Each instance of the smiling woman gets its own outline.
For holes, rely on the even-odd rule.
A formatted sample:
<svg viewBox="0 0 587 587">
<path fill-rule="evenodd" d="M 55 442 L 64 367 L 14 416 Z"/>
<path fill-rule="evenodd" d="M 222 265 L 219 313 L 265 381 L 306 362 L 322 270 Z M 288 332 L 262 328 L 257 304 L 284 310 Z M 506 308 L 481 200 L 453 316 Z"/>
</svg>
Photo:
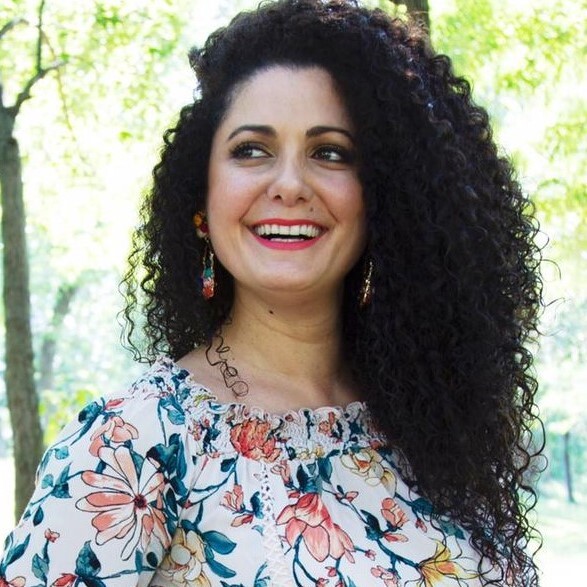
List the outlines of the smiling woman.
<svg viewBox="0 0 587 587">
<path fill-rule="evenodd" d="M 128 391 L 93 402 L 65 429 L 41 462 L 37 489 L 17 529 L 9 537 L 0 570 L 0 585 L 193 586 L 439 586 L 537 585 L 536 567 L 525 546 L 532 533 L 527 514 L 534 492 L 527 484 L 536 386 L 526 341 L 535 332 L 541 285 L 531 205 L 514 180 L 511 164 L 498 156 L 486 113 L 472 102 L 469 84 L 453 74 L 449 58 L 435 54 L 418 27 L 346 0 L 277 0 L 236 18 L 189 55 L 200 84 L 194 102 L 182 109 L 176 127 L 166 132 L 164 148 L 144 204 L 126 279 L 128 340 L 137 355 L 153 365 Z M 138 321 L 145 322 L 141 340 L 135 338 Z"/>
<path fill-rule="evenodd" d="M 282 292 L 286 292 L 288 305 L 298 292 L 300 301 L 309 304 L 319 301 L 336 307 L 343 280 L 362 254 L 365 244 L 365 224 L 362 188 L 359 180 L 350 117 L 331 76 L 322 68 L 273 66 L 254 74 L 235 89 L 229 106 L 212 142 L 208 175 L 207 212 L 211 243 L 218 258 L 233 277 L 237 303 L 232 309 L 233 324 L 241 319 L 236 316 L 247 306 L 278 307 L 282 304 Z"/>
</svg>

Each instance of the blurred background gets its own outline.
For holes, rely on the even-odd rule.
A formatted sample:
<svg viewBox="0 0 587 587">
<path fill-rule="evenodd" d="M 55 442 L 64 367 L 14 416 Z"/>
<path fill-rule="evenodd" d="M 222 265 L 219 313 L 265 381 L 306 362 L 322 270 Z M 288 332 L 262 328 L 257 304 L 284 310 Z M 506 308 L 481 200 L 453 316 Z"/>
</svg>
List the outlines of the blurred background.
<svg viewBox="0 0 587 587">
<path fill-rule="evenodd" d="M 143 370 L 121 346 L 118 313 L 123 305 L 118 289 L 141 194 L 147 187 L 165 129 L 173 125 L 179 109 L 192 99 L 195 81 L 186 59 L 187 51 L 241 9 L 254 6 L 256 1 L 224 0 L 4 0 L 0 6 L 0 145 L 7 146 L 1 159 L 4 250 L 4 302 L 1 306 L 0 369 L 7 379 L 0 384 L 0 541 L 14 524 L 14 450 L 18 434 L 25 449 L 16 466 L 30 468 L 42 433 L 45 444 L 91 399 L 127 386 Z M 585 129 L 587 125 L 587 74 L 585 67 L 587 40 L 587 0 L 418 0 L 410 2 L 364 1 L 395 13 L 427 9 L 433 46 L 452 57 L 457 72 L 471 80 L 477 101 L 489 111 L 502 152 L 515 160 L 521 183 L 534 200 L 541 227 L 540 244 L 544 246 L 545 310 L 542 323 L 543 338 L 536 347 L 540 413 L 545 425 L 547 467 L 540 478 L 535 519 L 545 543 L 538 556 L 545 587 L 580 583 L 579 572 L 587 554 L 587 389 L 587 177 Z M 5 367 L 30 355 L 32 349 L 35 362 L 16 375 Z M 11 400 L 12 430 L 7 388 L 19 388 L 19 401 Z M 33 407 L 38 400 L 41 427 L 36 426 Z M 32 330 L 13 326 L 28 322 Z"/>
</svg>

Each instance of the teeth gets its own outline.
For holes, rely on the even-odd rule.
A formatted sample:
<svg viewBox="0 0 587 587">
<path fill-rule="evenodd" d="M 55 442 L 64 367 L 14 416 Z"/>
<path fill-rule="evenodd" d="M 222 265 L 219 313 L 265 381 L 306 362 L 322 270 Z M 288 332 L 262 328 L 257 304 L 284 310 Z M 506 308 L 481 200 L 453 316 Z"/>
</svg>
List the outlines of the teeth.
<svg viewBox="0 0 587 587">
<path fill-rule="evenodd" d="M 295 237 L 316 238 L 323 231 L 315 225 L 305 224 L 289 226 L 273 224 L 261 224 L 253 227 L 254 232 L 259 236 L 277 237 Z"/>
</svg>

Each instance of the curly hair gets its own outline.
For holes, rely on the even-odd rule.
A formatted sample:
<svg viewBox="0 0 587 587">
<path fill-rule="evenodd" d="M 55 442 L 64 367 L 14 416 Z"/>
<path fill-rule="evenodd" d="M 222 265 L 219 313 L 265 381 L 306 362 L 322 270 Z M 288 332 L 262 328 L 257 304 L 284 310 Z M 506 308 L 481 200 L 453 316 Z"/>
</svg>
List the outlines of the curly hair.
<svg viewBox="0 0 587 587">
<path fill-rule="evenodd" d="M 410 465 L 407 482 L 432 501 L 437 512 L 450 515 L 471 532 L 473 546 L 501 577 L 486 580 L 487 584 L 537 585 L 536 566 L 525 548 L 534 531 L 528 515 L 536 496 L 527 480 L 532 458 L 541 448 L 532 450 L 532 433 L 541 424 L 535 413 L 536 384 L 528 345 L 536 333 L 541 304 L 540 251 L 533 240 L 538 230 L 531 204 L 516 181 L 511 163 L 497 153 L 486 111 L 473 103 L 469 82 L 454 74 L 449 57 L 434 52 L 420 27 L 348 0 L 277 0 L 240 14 L 189 55 L 200 84 L 194 102 L 182 109 L 176 126 L 165 133 L 162 154 L 142 209 L 143 223 L 135 233 L 126 284 L 127 341 L 138 357 L 150 361 L 161 351 L 176 359 L 209 340 L 229 315 L 233 298 L 232 277 L 219 265 L 215 298 L 206 302 L 197 286 L 204 246 L 193 230 L 192 215 L 206 206 L 207 168 L 213 135 L 239 86 L 255 72 L 274 65 L 322 67 L 332 75 L 355 125 L 368 229 L 367 258 L 372 259 L 374 294 L 369 306 L 359 312 L 356 302 L 364 259 L 346 276 L 342 314 L 345 358 L 381 430 Z M 136 340 L 138 321 L 144 321 L 142 348 Z"/>
</svg>

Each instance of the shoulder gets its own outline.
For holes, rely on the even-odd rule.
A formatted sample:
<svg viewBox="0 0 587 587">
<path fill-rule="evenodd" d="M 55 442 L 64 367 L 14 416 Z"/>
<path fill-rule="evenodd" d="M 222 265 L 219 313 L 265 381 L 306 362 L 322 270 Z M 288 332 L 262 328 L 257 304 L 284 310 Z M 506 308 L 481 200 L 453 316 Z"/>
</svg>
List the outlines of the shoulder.
<svg viewBox="0 0 587 587">
<path fill-rule="evenodd" d="M 207 403 L 199 399 L 207 393 L 188 379 L 189 375 L 167 359 L 160 359 L 124 392 L 99 398 L 89 404 L 62 431 L 53 445 L 48 448 L 39 467 L 35 492 L 19 524 L 9 538 L 5 558 L 0 563 L 0 587 L 9 575 L 35 585 L 36 578 L 46 585 L 57 584 L 65 574 L 81 583 L 96 584 L 146 584 L 157 566 L 151 561 L 160 561 L 168 550 L 181 512 L 187 503 L 192 483 L 196 483 L 205 461 L 196 457 L 192 426 Z"/>
<path fill-rule="evenodd" d="M 46 451 L 41 464 L 41 471 L 53 460 L 61 460 L 76 453 L 78 458 L 84 453 L 88 459 L 98 457 L 103 446 L 114 450 L 121 447 L 146 455 L 155 446 L 168 446 L 181 440 L 184 447 L 190 444 L 190 430 L 199 416 L 198 411 L 202 409 L 204 399 L 211 396 L 207 390 L 188 380 L 189 374 L 178 367 L 168 358 L 159 358 L 151 367 L 124 391 L 102 396 L 84 407 L 75 419 L 62 430 L 55 443 Z"/>
</svg>

